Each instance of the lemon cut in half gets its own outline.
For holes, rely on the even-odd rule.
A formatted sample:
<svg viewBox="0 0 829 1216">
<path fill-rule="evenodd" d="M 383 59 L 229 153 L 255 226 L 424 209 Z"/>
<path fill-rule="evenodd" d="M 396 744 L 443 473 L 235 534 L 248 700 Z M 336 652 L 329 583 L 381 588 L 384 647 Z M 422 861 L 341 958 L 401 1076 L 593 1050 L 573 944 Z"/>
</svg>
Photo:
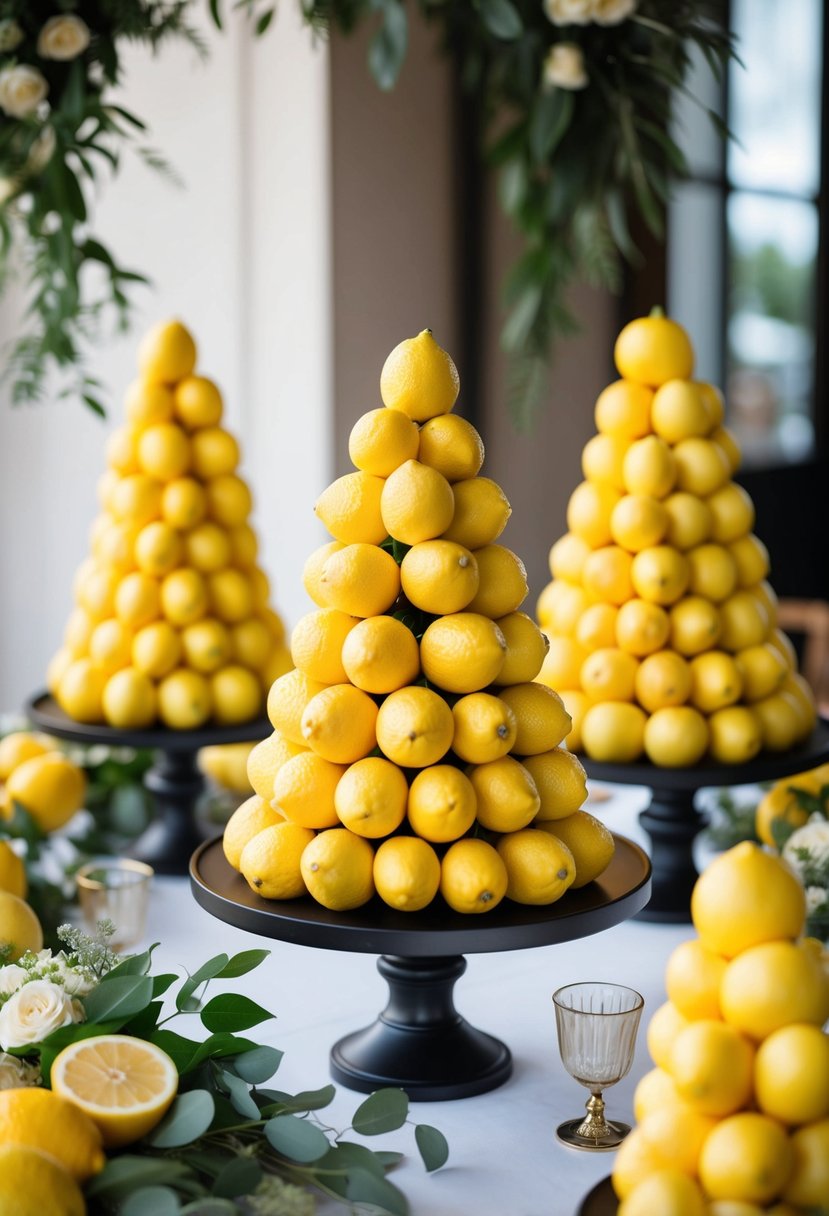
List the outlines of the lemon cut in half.
<svg viewBox="0 0 829 1216">
<path fill-rule="evenodd" d="M 104 1035 L 71 1043 L 56 1058 L 52 1068 L 51 1081 L 53 1091 L 81 1108 L 98 1127 L 107 1148 L 119 1147 L 141 1139 L 160 1122 L 177 1093 L 179 1078 L 174 1062 L 166 1053 L 151 1043 L 125 1035 Z"/>
</svg>

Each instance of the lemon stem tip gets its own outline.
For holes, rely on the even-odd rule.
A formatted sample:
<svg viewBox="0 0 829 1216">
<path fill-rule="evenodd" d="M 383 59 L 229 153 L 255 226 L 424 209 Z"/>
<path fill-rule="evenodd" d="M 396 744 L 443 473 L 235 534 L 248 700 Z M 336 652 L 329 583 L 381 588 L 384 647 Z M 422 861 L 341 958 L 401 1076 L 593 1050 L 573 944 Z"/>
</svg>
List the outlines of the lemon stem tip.
<svg viewBox="0 0 829 1216">
<path fill-rule="evenodd" d="M 665 309 L 660 305 L 656 305 L 651 308 L 650 313 L 650 317 L 658 317 L 663 318 L 666 316 Z"/>
</svg>

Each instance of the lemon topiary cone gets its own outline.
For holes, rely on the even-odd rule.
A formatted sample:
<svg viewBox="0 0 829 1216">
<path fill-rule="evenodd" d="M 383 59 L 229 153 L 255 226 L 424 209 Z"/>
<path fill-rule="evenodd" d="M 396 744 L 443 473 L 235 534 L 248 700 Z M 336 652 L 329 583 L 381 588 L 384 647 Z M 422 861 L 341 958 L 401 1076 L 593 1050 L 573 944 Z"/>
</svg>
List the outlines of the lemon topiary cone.
<svg viewBox="0 0 829 1216">
<path fill-rule="evenodd" d="M 615 359 L 620 378 L 602 391 L 594 407 L 597 432 L 583 448 L 583 480 L 572 492 L 567 511 L 567 532 L 550 549 L 551 580 L 537 600 L 537 619 L 550 640 L 550 651 L 538 679 L 559 689 L 575 723 L 567 744 L 599 761 L 631 762 L 645 753 L 653 763 L 669 767 L 691 766 L 706 754 L 723 763 L 745 763 L 762 748 L 783 752 L 807 737 L 816 719 L 811 691 L 797 672 L 792 648 L 777 626 L 776 599 L 768 582 L 769 558 L 763 542 L 753 533 L 754 508 L 748 493 L 732 479 L 740 464 L 739 444 L 723 424 L 724 402 L 716 387 L 693 379 L 693 349 L 684 329 L 667 317 L 656 315 L 630 322 L 616 340 Z"/>
<path fill-rule="evenodd" d="M 504 898 L 539 904 L 560 899 L 575 880 L 590 881 L 609 863 L 614 848 L 610 833 L 579 809 L 586 796 L 583 766 L 560 746 L 571 720 L 555 692 L 534 682 L 546 654 L 545 636 L 521 607 L 528 592 L 521 559 L 499 541 L 512 510 L 502 488 L 482 474 L 484 447 L 475 427 L 452 412 L 459 390 L 458 371 L 428 329 L 396 346 L 386 361 L 380 381 L 382 404 L 357 419 L 348 444 L 354 468 L 321 493 L 315 511 L 334 539 L 309 556 L 302 580 L 316 607 L 297 623 L 290 648 L 296 668 L 274 682 L 267 703 L 275 734 L 253 750 L 249 775 L 262 804 L 254 815 L 247 803 L 232 820 L 231 864 L 243 848 L 257 854 L 256 890 L 291 890 L 295 881 L 329 909 L 357 908 L 376 893 L 392 907 L 415 914 L 440 893 L 455 911 L 471 914 L 488 912 Z M 262 807 L 315 834 L 300 858 L 265 847 L 280 828 L 263 827 Z"/>
<path fill-rule="evenodd" d="M 281 620 L 271 608 L 268 578 L 258 563 L 256 535 L 249 522 L 253 497 L 238 469 L 239 445 L 222 423 L 223 399 L 214 381 L 196 373 L 196 342 L 178 320 L 156 324 L 141 341 L 138 354 L 138 377 L 126 391 L 123 424 L 111 434 L 106 447 L 107 469 L 99 484 L 100 513 L 91 527 L 91 552 L 77 572 L 74 585 L 75 602 L 61 648 L 48 668 L 48 686 L 68 716 L 83 722 L 104 722 L 122 730 L 146 727 L 157 721 L 172 729 L 196 729 L 210 719 L 226 725 L 257 718 L 271 682 L 291 665 Z"/>
</svg>

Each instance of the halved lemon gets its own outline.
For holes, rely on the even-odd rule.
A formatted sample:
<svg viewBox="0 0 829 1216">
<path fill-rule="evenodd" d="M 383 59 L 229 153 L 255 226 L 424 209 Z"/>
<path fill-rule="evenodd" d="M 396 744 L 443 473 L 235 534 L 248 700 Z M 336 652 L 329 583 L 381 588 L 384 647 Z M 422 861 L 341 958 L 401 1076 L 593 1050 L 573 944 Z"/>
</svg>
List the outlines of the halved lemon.
<svg viewBox="0 0 829 1216">
<path fill-rule="evenodd" d="M 51 1073 L 52 1091 L 80 1107 L 99 1128 L 105 1146 L 112 1149 L 141 1139 L 160 1122 L 177 1093 L 179 1078 L 175 1063 L 166 1053 L 151 1043 L 127 1035 L 105 1035 L 71 1043 L 55 1058 Z"/>
</svg>

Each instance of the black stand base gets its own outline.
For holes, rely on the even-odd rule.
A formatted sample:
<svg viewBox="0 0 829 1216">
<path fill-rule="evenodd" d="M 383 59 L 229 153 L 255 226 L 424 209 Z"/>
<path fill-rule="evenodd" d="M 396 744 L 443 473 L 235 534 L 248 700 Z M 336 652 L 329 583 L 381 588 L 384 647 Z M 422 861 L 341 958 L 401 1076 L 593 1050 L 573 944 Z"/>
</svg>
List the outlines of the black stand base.
<svg viewBox="0 0 829 1216">
<path fill-rule="evenodd" d="M 474 1096 L 496 1088 L 510 1078 L 513 1058 L 503 1042 L 470 1026 L 456 1011 L 452 996 L 454 984 L 467 968 L 463 956 L 412 958 L 382 955 L 378 960 L 378 969 L 388 982 L 390 993 L 386 1008 L 371 1026 L 340 1039 L 330 1051 L 331 1073 L 336 1082 L 365 1094 L 386 1086 L 403 1087 L 412 1101 L 442 1101 Z"/>
<path fill-rule="evenodd" d="M 654 789 L 651 804 L 639 815 L 639 821 L 651 840 L 650 854 L 653 867 L 651 900 L 638 915 L 640 920 L 665 923 L 689 923 L 691 894 L 698 875 L 693 858 L 693 844 L 696 837 L 706 824 L 706 817 L 698 812 L 694 805 L 695 790 Z"/>
<path fill-rule="evenodd" d="M 198 751 L 159 751 L 157 761 L 145 775 L 144 782 L 147 789 L 154 797 L 158 817 L 130 848 L 130 856 L 151 865 L 157 873 L 169 875 L 185 875 L 188 871 L 190 856 L 204 838 L 198 827 L 196 816 L 198 802 L 205 789 L 205 782 L 197 763 Z"/>
</svg>

